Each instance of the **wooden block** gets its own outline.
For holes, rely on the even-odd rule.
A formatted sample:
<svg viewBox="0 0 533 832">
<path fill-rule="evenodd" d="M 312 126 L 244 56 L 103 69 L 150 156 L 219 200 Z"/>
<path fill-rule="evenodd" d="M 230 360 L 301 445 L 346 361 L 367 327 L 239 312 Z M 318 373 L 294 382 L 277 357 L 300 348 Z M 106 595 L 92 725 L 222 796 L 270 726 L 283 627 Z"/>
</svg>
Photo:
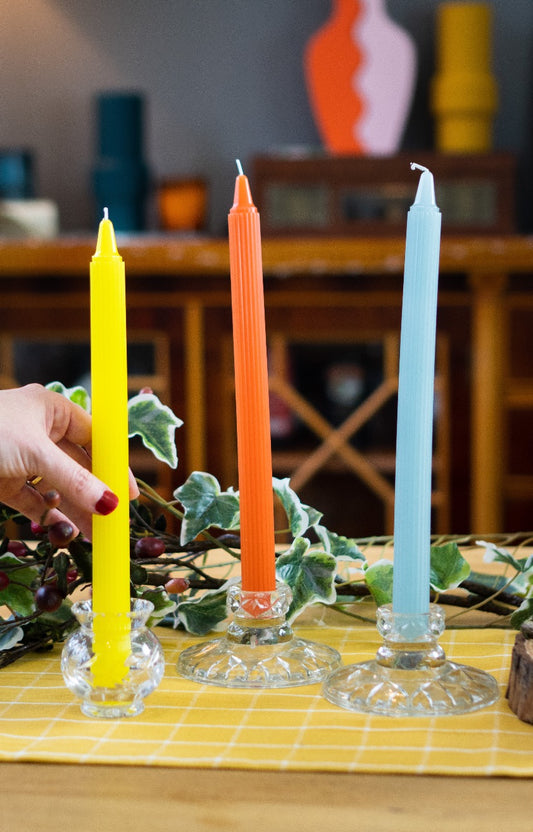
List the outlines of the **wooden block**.
<svg viewBox="0 0 533 832">
<path fill-rule="evenodd" d="M 522 626 L 521 631 L 516 637 L 515 644 L 513 648 L 509 681 L 506 695 L 511 708 L 521 721 L 533 724 L 533 626 L 530 622 Z"/>
</svg>

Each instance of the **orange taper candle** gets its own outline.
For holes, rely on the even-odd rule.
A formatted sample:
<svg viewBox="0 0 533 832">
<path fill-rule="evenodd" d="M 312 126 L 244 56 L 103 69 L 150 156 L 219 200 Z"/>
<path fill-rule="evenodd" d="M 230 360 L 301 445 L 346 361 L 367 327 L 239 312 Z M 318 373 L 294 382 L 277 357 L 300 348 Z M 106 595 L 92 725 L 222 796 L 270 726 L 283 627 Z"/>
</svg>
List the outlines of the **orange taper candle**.
<svg viewBox="0 0 533 832">
<path fill-rule="evenodd" d="M 236 179 L 234 203 L 228 216 L 233 329 L 239 490 L 240 496 L 241 558 L 242 590 L 252 592 L 267 592 L 275 589 L 275 549 L 268 374 L 260 225 L 259 213 L 253 202 L 248 181 L 238 161 L 239 174 Z"/>
</svg>

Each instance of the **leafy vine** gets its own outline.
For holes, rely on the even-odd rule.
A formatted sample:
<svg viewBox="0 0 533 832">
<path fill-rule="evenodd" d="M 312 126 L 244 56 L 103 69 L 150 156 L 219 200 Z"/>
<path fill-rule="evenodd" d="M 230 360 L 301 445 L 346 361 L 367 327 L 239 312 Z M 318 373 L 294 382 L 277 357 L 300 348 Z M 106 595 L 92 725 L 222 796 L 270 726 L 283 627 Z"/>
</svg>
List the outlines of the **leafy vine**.
<svg viewBox="0 0 533 832">
<path fill-rule="evenodd" d="M 148 598 L 155 605 L 151 623 L 185 630 L 203 636 L 225 621 L 227 587 L 234 581 L 240 556 L 239 521 L 239 495 L 233 488 L 223 491 L 214 475 L 196 471 L 174 493 L 172 501 L 166 501 L 149 485 L 139 480 L 140 498 L 131 503 L 130 572 L 132 597 Z M 90 590 L 92 574 L 92 544 L 81 536 L 63 541 L 44 524 L 29 542 L 12 533 L 15 528 L 27 529 L 28 520 L 0 503 L 0 667 L 14 661 L 30 650 L 46 650 L 65 637 L 77 625 L 71 612 L 72 598 Z M 293 596 L 288 615 L 290 622 L 311 604 L 324 604 L 342 614 L 359 620 L 372 620 L 374 607 L 392 601 L 392 537 L 346 538 L 326 528 L 321 512 L 302 503 L 286 479 L 273 478 L 273 489 L 286 523 L 278 532 L 288 542 L 280 543 L 276 557 L 277 577 L 289 585 Z M 498 535 L 485 542 L 471 536 L 435 537 L 432 541 L 430 567 L 430 598 L 458 609 L 448 616 L 448 623 L 457 626 L 457 618 L 470 609 L 486 612 L 482 626 L 519 626 L 533 615 L 533 556 L 526 551 L 533 541 L 532 534 Z M 177 466 L 174 431 L 182 422 L 150 392 L 143 392 L 129 401 L 130 435 L 138 434 L 153 454 L 173 467 Z M 479 545 L 485 548 L 485 560 L 502 565 L 495 574 L 473 571 L 463 553 Z M 57 382 L 49 386 L 90 409 L 89 398 L 82 388 L 67 389 Z"/>
</svg>

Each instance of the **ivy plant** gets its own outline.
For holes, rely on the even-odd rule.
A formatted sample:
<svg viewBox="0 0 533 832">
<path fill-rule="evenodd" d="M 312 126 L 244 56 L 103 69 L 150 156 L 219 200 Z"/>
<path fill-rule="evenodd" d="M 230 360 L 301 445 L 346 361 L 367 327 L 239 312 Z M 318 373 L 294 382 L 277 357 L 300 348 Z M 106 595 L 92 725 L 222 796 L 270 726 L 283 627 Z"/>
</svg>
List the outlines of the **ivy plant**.
<svg viewBox="0 0 533 832">
<path fill-rule="evenodd" d="M 131 502 L 131 595 L 146 598 L 155 605 L 151 623 L 185 630 L 203 636 L 222 626 L 227 614 L 226 603 L 227 588 L 239 577 L 239 492 L 231 487 L 224 491 L 215 476 L 207 472 L 193 471 L 168 501 L 139 479 L 140 498 Z M 273 491 L 284 520 L 277 532 L 283 540 L 276 548 L 276 571 L 278 579 L 289 586 L 293 597 L 287 618 L 293 622 L 308 606 L 320 603 L 356 619 L 372 620 L 375 607 L 392 601 L 393 561 L 387 556 L 393 544 L 392 537 L 348 538 L 326 528 L 321 511 L 303 503 L 286 479 L 273 478 Z M 0 668 L 32 649 L 46 649 L 65 638 L 75 624 L 71 611 L 72 594 L 90 587 L 92 571 L 92 543 L 80 536 L 61 544 L 45 525 L 30 543 L 16 535 L 9 537 L 7 529 L 28 529 L 27 520 L 0 503 L 0 660 Z M 489 625 L 518 626 L 533 615 L 533 556 L 520 557 L 520 550 L 533 541 L 527 534 L 484 541 L 466 537 L 435 538 L 431 547 L 429 597 L 464 610 L 479 608 L 491 614 Z M 142 392 L 128 401 L 130 436 L 137 435 L 156 458 L 174 468 L 178 465 L 174 437 L 182 422 L 152 393 Z M 467 546 L 484 546 L 486 559 L 501 566 L 498 575 L 473 572 L 463 554 Z M 90 395 L 81 387 L 67 388 L 57 381 L 48 386 L 90 411 Z M 366 556 L 369 550 L 374 554 L 370 563 Z"/>
</svg>

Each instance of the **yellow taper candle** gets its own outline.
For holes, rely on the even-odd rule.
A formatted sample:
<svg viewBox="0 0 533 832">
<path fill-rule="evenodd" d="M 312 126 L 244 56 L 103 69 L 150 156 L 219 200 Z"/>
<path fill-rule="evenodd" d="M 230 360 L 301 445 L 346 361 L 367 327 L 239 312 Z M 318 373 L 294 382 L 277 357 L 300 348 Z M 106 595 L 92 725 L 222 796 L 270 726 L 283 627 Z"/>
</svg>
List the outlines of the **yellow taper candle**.
<svg viewBox="0 0 533 832">
<path fill-rule="evenodd" d="M 92 668 L 95 684 L 111 688 L 121 682 L 126 672 L 125 662 L 129 653 L 130 568 L 129 547 L 129 490 L 127 354 L 124 262 L 118 251 L 114 229 L 105 209 L 104 218 L 100 223 L 97 243 L 90 267 L 91 307 L 91 387 L 92 409 L 92 470 L 118 498 L 118 505 L 109 515 L 93 515 L 93 603 L 95 640 L 94 644 L 95 660 Z"/>
</svg>

